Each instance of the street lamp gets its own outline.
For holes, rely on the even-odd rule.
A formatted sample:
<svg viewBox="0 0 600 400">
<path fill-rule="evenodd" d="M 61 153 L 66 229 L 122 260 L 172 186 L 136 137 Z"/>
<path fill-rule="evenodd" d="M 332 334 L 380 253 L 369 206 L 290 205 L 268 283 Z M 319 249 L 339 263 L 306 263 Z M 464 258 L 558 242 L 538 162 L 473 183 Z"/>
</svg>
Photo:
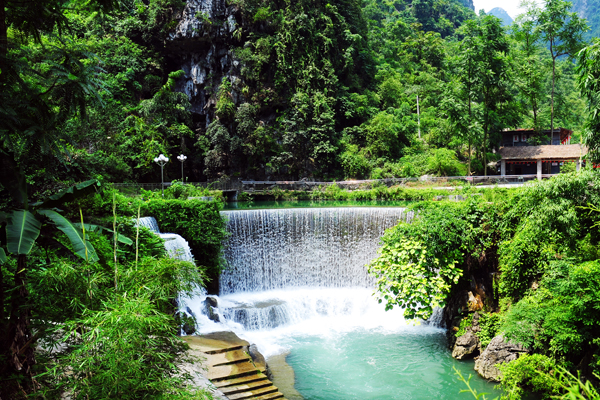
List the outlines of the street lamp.
<svg viewBox="0 0 600 400">
<path fill-rule="evenodd" d="M 184 182 L 184 174 L 183 165 L 184 161 L 188 158 L 184 155 L 182 154 L 177 157 L 177 158 L 181 163 L 182 182 L 183 184 Z"/>
<path fill-rule="evenodd" d="M 160 165 L 161 169 L 161 183 L 162 197 L 164 197 L 164 178 L 163 169 L 164 165 L 170 160 L 167 157 L 162 154 L 161 154 L 153 160 L 155 162 Z"/>
</svg>

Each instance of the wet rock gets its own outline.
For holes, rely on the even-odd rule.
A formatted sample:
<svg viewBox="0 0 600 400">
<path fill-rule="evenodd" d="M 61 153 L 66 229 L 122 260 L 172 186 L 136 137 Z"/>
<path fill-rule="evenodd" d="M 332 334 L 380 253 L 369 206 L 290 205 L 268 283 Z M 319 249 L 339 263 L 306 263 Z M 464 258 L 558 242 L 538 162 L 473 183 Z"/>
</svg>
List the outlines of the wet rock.
<svg viewBox="0 0 600 400">
<path fill-rule="evenodd" d="M 245 85 L 241 77 L 242 61 L 236 58 L 233 48 L 242 43 L 242 31 L 247 32 L 240 8 L 234 4 L 230 4 L 225 0 L 187 0 L 184 7 L 172 15 L 177 25 L 169 35 L 165 43 L 165 47 L 169 60 L 186 74 L 177 80 L 176 90 L 188 95 L 191 105 L 191 111 L 197 118 L 198 127 L 207 127 L 214 118 L 215 94 L 224 77 L 232 82 L 231 95 L 236 106 L 246 101 L 241 91 Z"/>
<path fill-rule="evenodd" d="M 512 361 L 517 359 L 520 355 L 528 352 L 529 351 L 522 346 L 508 341 L 501 335 L 493 338 L 485 350 L 475 362 L 475 369 L 483 378 L 495 381 L 500 381 L 501 373 L 497 366 L 498 364 Z"/>
<path fill-rule="evenodd" d="M 468 308 L 468 298 L 467 291 L 462 290 L 453 294 L 449 299 L 443 311 L 443 326 L 447 326 L 447 331 L 448 345 L 450 349 L 453 349 L 456 339 L 455 333 L 458 331 L 462 317 L 463 312 Z"/>
<path fill-rule="evenodd" d="M 186 312 L 181 312 L 178 314 L 180 319 L 181 328 L 183 332 L 187 335 L 191 335 L 196 332 L 196 316 L 189 307 L 186 307 Z"/>
<path fill-rule="evenodd" d="M 472 320 L 471 327 L 469 328 L 472 332 L 477 333 L 481 331 L 481 329 L 479 323 L 480 316 L 478 312 L 475 312 L 473 315 Z"/>
<path fill-rule="evenodd" d="M 267 369 L 267 363 L 264 356 L 260 353 L 256 345 L 255 344 L 251 344 L 248 348 L 248 353 L 252 359 L 255 365 L 258 369 L 261 369 L 261 367 Z"/>
<path fill-rule="evenodd" d="M 471 358 L 479 354 L 480 342 L 477 336 L 471 331 L 467 331 L 465 334 L 457 338 L 452 353 L 452 357 L 459 360 Z"/>
<path fill-rule="evenodd" d="M 208 295 L 204 301 L 205 308 L 205 312 L 209 319 L 215 322 L 220 322 L 220 317 L 217 310 L 218 304 L 218 302 L 216 298 L 209 296 Z"/>
</svg>

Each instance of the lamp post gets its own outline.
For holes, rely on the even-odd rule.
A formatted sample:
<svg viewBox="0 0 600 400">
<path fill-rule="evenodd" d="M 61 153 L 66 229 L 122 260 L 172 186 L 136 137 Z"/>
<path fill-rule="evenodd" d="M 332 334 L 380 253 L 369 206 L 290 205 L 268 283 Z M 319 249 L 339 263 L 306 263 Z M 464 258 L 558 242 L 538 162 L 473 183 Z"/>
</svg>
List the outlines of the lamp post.
<svg viewBox="0 0 600 400">
<path fill-rule="evenodd" d="M 182 154 L 177 157 L 177 158 L 181 163 L 181 169 L 182 183 L 184 183 L 184 174 L 183 165 L 184 161 L 188 158 L 184 155 Z"/>
<path fill-rule="evenodd" d="M 161 168 L 161 185 L 162 197 L 164 197 L 164 178 L 163 169 L 164 165 L 170 160 L 167 157 L 162 154 L 159 155 L 159 156 L 154 159 L 154 160 Z"/>
</svg>

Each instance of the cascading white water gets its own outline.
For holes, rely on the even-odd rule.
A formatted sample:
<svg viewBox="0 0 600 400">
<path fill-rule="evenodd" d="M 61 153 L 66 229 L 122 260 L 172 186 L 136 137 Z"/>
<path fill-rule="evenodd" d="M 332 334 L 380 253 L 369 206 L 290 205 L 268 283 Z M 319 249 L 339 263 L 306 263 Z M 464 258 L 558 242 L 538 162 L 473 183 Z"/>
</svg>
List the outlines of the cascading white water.
<svg viewBox="0 0 600 400">
<path fill-rule="evenodd" d="M 194 314 L 199 320 L 198 332 L 231 329 L 244 336 L 252 335 L 255 343 L 262 340 L 251 332 L 263 332 L 303 324 L 312 326 L 323 318 L 344 320 L 347 326 L 368 325 L 387 326 L 391 316 L 372 296 L 374 280 L 367 272 L 366 264 L 376 256 L 384 230 L 412 217 L 404 208 L 359 207 L 355 208 L 324 208 L 229 211 L 224 212 L 230 237 L 226 245 L 225 255 L 227 267 L 221 276 L 218 312 L 221 320 L 216 324 L 203 315 L 206 311 L 205 296 L 190 299 L 182 298 L 182 309 Z M 393 326 L 405 323 L 400 310 L 394 310 Z"/>
<path fill-rule="evenodd" d="M 376 256 L 380 238 L 386 229 L 408 218 L 404 208 L 388 208 L 366 207 L 362 208 L 320 208 L 231 211 L 223 213 L 228 218 L 227 229 L 231 234 L 226 246 L 225 255 L 227 266 L 220 279 L 220 294 L 260 291 L 297 287 L 372 287 L 374 280 L 367 272 L 365 265 Z"/>
<path fill-rule="evenodd" d="M 165 240 L 165 248 L 170 258 L 178 259 L 184 261 L 188 261 L 193 262 L 193 256 L 190 249 L 189 244 L 184 238 L 177 234 L 167 233 L 159 233 L 159 236 Z"/>
<path fill-rule="evenodd" d="M 139 226 L 142 226 L 147 228 L 151 231 L 155 233 L 160 233 L 160 232 L 157 221 L 154 217 L 143 217 L 139 219 Z"/>
<path fill-rule="evenodd" d="M 165 249 L 170 258 L 193 262 L 193 256 L 188 242 L 184 238 L 177 234 L 169 233 L 161 233 L 157 222 L 154 217 L 144 217 L 139 219 L 139 225 L 147 228 L 165 241 Z"/>
</svg>

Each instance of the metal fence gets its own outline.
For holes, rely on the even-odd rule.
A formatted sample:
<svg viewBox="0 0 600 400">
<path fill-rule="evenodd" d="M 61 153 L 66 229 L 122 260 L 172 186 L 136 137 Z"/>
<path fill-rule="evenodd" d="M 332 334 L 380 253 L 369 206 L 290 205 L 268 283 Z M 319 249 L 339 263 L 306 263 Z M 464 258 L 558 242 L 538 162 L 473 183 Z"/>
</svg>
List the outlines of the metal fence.
<svg viewBox="0 0 600 400">
<path fill-rule="evenodd" d="M 426 176 L 418 178 L 394 178 L 367 180 L 358 180 L 326 182 L 302 180 L 298 181 L 225 181 L 203 182 L 191 182 L 186 184 L 214 190 L 229 191 L 262 192 L 274 190 L 294 190 L 311 191 L 320 187 L 335 185 L 347 190 L 369 189 L 375 186 L 382 185 L 389 187 L 400 185 L 415 187 L 452 187 L 468 185 L 505 185 L 518 184 L 537 179 L 537 175 L 494 175 L 490 176 L 463 176 L 441 177 Z M 161 190 L 161 183 L 114 183 L 112 186 L 123 192 L 134 194 L 141 194 L 141 189 L 148 190 Z M 546 174 L 541 176 L 545 180 L 553 175 Z M 171 182 L 164 182 L 164 188 L 170 186 Z"/>
</svg>

